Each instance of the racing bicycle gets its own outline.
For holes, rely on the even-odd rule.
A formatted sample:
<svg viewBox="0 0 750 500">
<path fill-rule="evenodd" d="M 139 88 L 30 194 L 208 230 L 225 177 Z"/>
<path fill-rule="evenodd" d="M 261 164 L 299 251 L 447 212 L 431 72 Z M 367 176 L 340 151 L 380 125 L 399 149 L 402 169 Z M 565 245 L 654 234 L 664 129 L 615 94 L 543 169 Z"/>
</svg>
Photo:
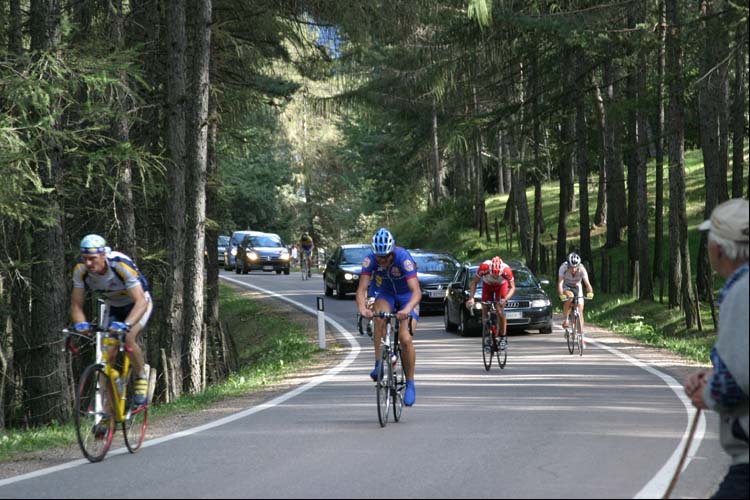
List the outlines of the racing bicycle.
<svg viewBox="0 0 750 500">
<path fill-rule="evenodd" d="M 564 303 L 568 301 L 574 300 L 571 310 L 567 319 L 569 326 L 564 327 L 566 343 L 570 354 L 573 354 L 577 348 L 580 356 L 584 355 L 583 354 L 585 343 L 580 314 L 577 305 L 577 300 L 581 298 L 585 300 L 591 300 L 582 295 L 579 295 L 568 298 Z"/>
<path fill-rule="evenodd" d="M 492 363 L 493 355 L 497 358 L 497 364 L 503 370 L 507 361 L 507 339 L 505 345 L 501 346 L 498 335 L 498 316 L 503 314 L 503 308 L 498 306 L 500 302 L 492 301 L 479 301 L 483 305 L 488 306 L 487 319 L 483 324 L 482 333 L 482 345 L 483 359 L 485 370 L 489 371 Z"/>
<path fill-rule="evenodd" d="M 402 358 L 399 337 L 399 321 L 394 313 L 378 312 L 373 317 L 385 319 L 385 333 L 381 339 L 381 352 L 378 375 L 376 386 L 378 413 L 378 417 L 381 427 L 385 427 L 388 421 L 390 408 L 392 405 L 394 421 L 399 422 L 403 409 L 403 398 L 406 382 L 406 376 Z M 411 332 L 411 317 L 408 324 Z M 392 324 L 391 320 L 395 320 L 395 328 Z"/>
<path fill-rule="evenodd" d="M 148 416 L 148 401 L 143 405 L 136 405 L 135 400 L 135 371 L 131 369 L 131 362 L 125 352 L 130 352 L 125 344 L 126 332 L 122 330 L 107 330 L 92 324 L 92 335 L 87 335 L 64 329 L 63 349 L 75 355 L 81 352 L 82 347 L 76 347 L 76 340 L 86 344 L 95 344 L 97 361 L 86 368 L 80 378 L 75 394 L 75 423 L 78 443 L 85 457 L 92 462 L 102 461 L 111 445 L 117 425 L 121 425 L 125 443 L 130 453 L 135 453 L 140 449 L 146 433 Z M 110 360 L 107 352 L 111 346 L 118 348 L 115 359 Z"/>
</svg>

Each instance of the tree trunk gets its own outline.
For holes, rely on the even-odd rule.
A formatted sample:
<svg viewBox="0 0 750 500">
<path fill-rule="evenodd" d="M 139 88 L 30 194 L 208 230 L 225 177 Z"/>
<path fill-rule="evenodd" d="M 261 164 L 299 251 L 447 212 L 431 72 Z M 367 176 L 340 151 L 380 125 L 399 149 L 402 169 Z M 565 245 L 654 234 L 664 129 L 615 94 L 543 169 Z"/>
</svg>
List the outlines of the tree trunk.
<svg viewBox="0 0 750 500">
<path fill-rule="evenodd" d="M 664 100 L 665 92 L 664 88 L 665 44 L 666 22 L 663 1 L 660 5 L 660 17 L 659 40 L 657 59 L 657 97 L 658 103 L 655 152 L 655 166 L 656 170 L 655 187 L 654 241 L 654 265 L 653 276 L 659 279 L 661 289 L 663 288 L 664 270 L 664 254 L 663 250 L 664 242 L 663 236 L 664 230 L 663 224 L 664 204 Z"/>
<path fill-rule="evenodd" d="M 618 71 L 613 61 L 608 60 L 604 66 L 604 78 L 606 91 L 604 95 L 604 117 L 606 141 L 605 158 L 605 163 L 607 182 L 606 186 L 607 208 L 607 215 L 606 248 L 613 248 L 621 243 L 620 229 L 625 226 L 625 216 L 626 212 L 624 174 L 621 159 L 617 145 L 619 136 L 618 118 L 613 110 L 618 88 L 615 83 L 618 77 Z"/>
<path fill-rule="evenodd" d="M 639 300 L 653 301 L 653 284 L 650 262 L 648 214 L 649 207 L 648 198 L 647 183 L 648 139 L 646 133 L 648 120 L 647 119 L 646 103 L 648 98 L 646 84 L 647 68 L 645 51 L 639 48 L 637 56 L 636 92 L 638 97 L 638 107 L 636 113 L 637 136 L 636 147 L 637 167 L 636 186 L 637 224 L 639 279 L 639 287 L 638 292 Z M 646 12 L 645 6 L 641 0 L 637 8 L 639 12 Z"/>
<path fill-rule="evenodd" d="M 669 86 L 669 171 L 670 193 L 670 249 L 669 304 L 671 308 L 680 304 L 685 314 L 687 329 L 692 328 L 696 320 L 694 300 L 692 290 L 688 241 L 686 203 L 684 156 L 684 87 L 681 38 L 681 25 L 678 0 L 666 0 L 666 6 L 668 29 L 666 41 L 667 53 L 666 61 Z"/>
<path fill-rule="evenodd" d="M 22 55 L 24 50 L 23 43 L 23 33 L 22 28 L 24 23 L 21 6 L 21 0 L 9 0 L 9 7 L 8 42 L 7 44 L 8 52 L 14 55 Z"/>
<path fill-rule="evenodd" d="M 118 248 L 133 258 L 137 258 L 135 211 L 133 198 L 132 173 L 132 165 L 130 161 L 113 161 L 114 173 L 113 178 L 117 179 L 115 205 L 117 216 L 117 222 L 119 226 Z M 112 125 L 112 137 L 118 143 L 127 145 L 130 141 L 130 124 L 129 119 L 130 107 L 133 97 L 124 93 L 129 86 L 126 75 L 121 74 L 120 79 L 121 86 L 115 90 L 114 100 L 116 104 L 116 110 Z M 124 17 L 122 0 L 113 0 L 108 3 L 110 22 L 110 38 L 112 49 L 116 51 L 124 50 Z"/>
<path fill-rule="evenodd" d="M 182 368 L 184 301 L 184 292 L 186 269 L 185 245 L 186 240 L 184 215 L 186 211 L 185 188 L 185 168 L 187 156 L 186 143 L 186 49 L 187 45 L 186 28 L 185 0 L 167 0 L 167 44 L 168 48 L 167 71 L 167 93 L 168 109 L 166 146 L 169 160 L 167 166 L 167 177 L 170 188 L 167 204 L 166 226 L 168 247 L 168 261 L 173 272 L 168 274 L 165 286 L 165 309 L 166 337 L 164 343 L 168 366 L 161 369 L 169 371 L 168 379 L 170 383 L 168 400 L 176 400 L 182 393 L 183 372 Z"/>
<path fill-rule="evenodd" d="M 438 206 L 444 194 L 443 189 L 443 179 L 444 173 L 441 164 L 438 136 L 438 128 L 437 105 L 433 98 L 432 109 L 432 176 L 433 180 L 432 197 L 434 206 Z"/>
<path fill-rule="evenodd" d="M 748 44 L 747 35 L 747 25 L 744 19 L 737 24 L 736 31 L 734 85 L 732 108 L 732 174 L 732 198 L 741 198 L 743 194 L 743 183 L 744 157 L 743 148 L 746 128 L 745 123 L 745 115 L 747 108 L 745 90 L 745 77 L 747 70 L 745 63 L 745 56 Z"/>
<path fill-rule="evenodd" d="M 212 0 L 195 0 L 194 10 L 195 20 L 193 42 L 191 101 L 191 115 L 188 124 L 190 142 L 188 146 L 190 155 L 187 164 L 189 168 L 186 185 L 188 226 L 187 231 L 185 303 L 185 343 L 184 350 L 186 357 L 185 390 L 192 394 L 203 390 L 202 363 L 203 356 L 204 288 L 204 257 L 206 222 L 206 178 L 208 142 L 209 65 L 210 57 Z"/>
<path fill-rule="evenodd" d="M 606 192 L 607 180 L 607 157 L 606 153 L 607 147 L 607 131 L 606 127 L 604 105 L 602 95 L 599 86 L 595 84 L 592 76 L 591 81 L 595 94 L 595 106 L 597 114 L 599 129 L 600 152 L 598 164 L 599 166 L 599 180 L 597 194 L 597 204 L 594 219 L 594 224 L 599 226 L 607 223 L 606 215 L 607 213 Z"/>
<path fill-rule="evenodd" d="M 591 247 L 591 227 L 589 215 L 588 176 L 590 170 L 586 124 L 585 93 L 586 89 L 580 86 L 576 95 L 575 139 L 577 151 L 576 155 L 579 189 L 580 253 L 583 261 L 587 262 L 587 269 L 592 280 L 594 279 L 593 272 L 593 257 Z M 580 48 L 577 52 L 577 65 L 579 76 L 585 70 L 585 52 Z"/>
</svg>

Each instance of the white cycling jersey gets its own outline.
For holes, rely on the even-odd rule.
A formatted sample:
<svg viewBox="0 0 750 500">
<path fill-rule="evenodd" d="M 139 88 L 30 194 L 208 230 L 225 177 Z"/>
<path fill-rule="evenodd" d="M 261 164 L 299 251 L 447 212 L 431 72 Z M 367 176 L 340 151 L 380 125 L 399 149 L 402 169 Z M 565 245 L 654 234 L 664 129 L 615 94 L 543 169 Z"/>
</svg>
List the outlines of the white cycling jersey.
<svg viewBox="0 0 750 500">
<path fill-rule="evenodd" d="M 571 288 L 579 288 L 584 280 L 588 281 L 588 275 L 585 268 L 581 263 L 576 269 L 570 266 L 567 261 L 560 266 L 558 274 L 558 280 L 563 278 L 563 286 Z"/>
</svg>

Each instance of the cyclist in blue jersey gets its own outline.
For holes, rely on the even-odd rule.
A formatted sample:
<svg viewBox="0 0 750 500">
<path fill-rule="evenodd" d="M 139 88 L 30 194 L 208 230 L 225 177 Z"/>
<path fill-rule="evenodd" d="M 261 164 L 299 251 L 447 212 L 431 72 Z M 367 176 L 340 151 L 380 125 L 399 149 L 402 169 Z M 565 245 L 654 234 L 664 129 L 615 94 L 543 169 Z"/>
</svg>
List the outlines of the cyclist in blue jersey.
<svg viewBox="0 0 750 500">
<path fill-rule="evenodd" d="M 369 319 L 375 314 L 367 307 L 367 294 L 371 281 L 375 280 L 378 289 L 374 309 L 374 313 L 396 311 L 399 329 L 402 333 L 399 337 L 406 376 L 406 387 L 404 397 L 404 405 L 413 406 L 416 396 L 414 379 L 416 356 L 412 336 L 419 318 L 419 305 L 422 296 L 417 274 L 416 263 L 408 251 L 395 245 L 395 241 L 391 233 L 385 228 L 381 228 L 374 235 L 372 241 L 372 251 L 363 261 L 356 298 L 360 315 Z M 376 318 L 374 340 L 376 365 L 370 375 L 373 380 L 377 380 L 380 359 L 381 339 L 384 334 L 384 320 Z M 409 330 L 409 318 L 411 318 L 411 327 L 412 335 L 405 335 Z"/>
<path fill-rule="evenodd" d="M 147 399 L 148 381 L 142 350 L 136 341 L 140 333 L 145 327 L 153 309 L 153 304 L 148 289 L 148 282 L 129 257 L 121 253 L 111 251 L 103 237 L 92 234 L 83 238 L 80 244 L 81 255 L 75 266 L 73 276 L 73 287 L 70 310 L 75 330 L 79 333 L 87 333 L 92 329 L 84 313 L 85 289 L 89 288 L 95 293 L 103 296 L 109 307 L 109 329 L 127 332 L 125 342 L 136 376 L 134 401 L 139 405 L 145 404 Z M 116 354 L 117 347 L 112 347 L 108 354 L 111 360 Z"/>
</svg>

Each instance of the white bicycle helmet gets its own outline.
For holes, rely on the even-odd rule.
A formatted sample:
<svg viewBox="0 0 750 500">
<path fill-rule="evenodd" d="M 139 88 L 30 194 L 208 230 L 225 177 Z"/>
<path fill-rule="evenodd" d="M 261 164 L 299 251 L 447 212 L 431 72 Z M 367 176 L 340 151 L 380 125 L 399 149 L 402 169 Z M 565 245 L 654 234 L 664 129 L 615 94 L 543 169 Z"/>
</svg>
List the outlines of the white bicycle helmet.
<svg viewBox="0 0 750 500">
<path fill-rule="evenodd" d="M 577 267 L 580 263 L 581 262 L 581 258 L 577 253 L 573 252 L 574 253 L 569 254 L 567 261 L 569 265 L 573 267 Z"/>
</svg>

